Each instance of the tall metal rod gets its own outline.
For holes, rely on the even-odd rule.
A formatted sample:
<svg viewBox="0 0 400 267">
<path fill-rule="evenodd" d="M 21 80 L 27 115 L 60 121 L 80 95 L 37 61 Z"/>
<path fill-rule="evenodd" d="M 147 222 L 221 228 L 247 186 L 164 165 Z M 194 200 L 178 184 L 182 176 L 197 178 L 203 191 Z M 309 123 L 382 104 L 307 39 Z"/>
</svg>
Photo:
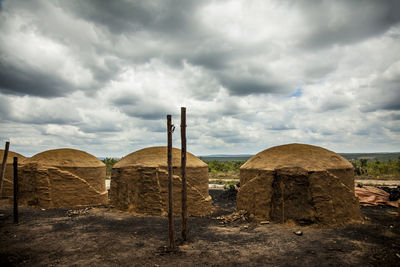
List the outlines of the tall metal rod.
<svg viewBox="0 0 400 267">
<path fill-rule="evenodd" d="M 18 158 L 14 156 L 13 161 L 14 180 L 13 182 L 14 194 L 14 210 L 13 208 L 14 214 L 14 223 L 18 223 L 19 222 L 18 213 Z"/>
<path fill-rule="evenodd" d="M 5 149 L 4 151 L 2 163 L 1 167 L 0 178 L 0 196 L 2 196 L 3 192 L 3 178 L 5 174 L 5 172 L 7 161 L 8 154 L 10 142 L 8 140 L 5 145 Z"/>
<path fill-rule="evenodd" d="M 174 224 L 173 219 L 173 180 L 172 157 L 172 137 L 173 127 L 171 121 L 171 115 L 167 115 L 167 121 L 168 143 L 168 157 L 167 161 L 168 167 L 168 248 L 170 251 L 175 250 Z"/>
<path fill-rule="evenodd" d="M 182 190 L 182 239 L 183 241 L 187 241 L 187 231 L 188 233 L 187 226 L 187 190 L 186 169 L 186 115 L 186 109 L 185 107 L 181 107 L 181 168 Z"/>
</svg>

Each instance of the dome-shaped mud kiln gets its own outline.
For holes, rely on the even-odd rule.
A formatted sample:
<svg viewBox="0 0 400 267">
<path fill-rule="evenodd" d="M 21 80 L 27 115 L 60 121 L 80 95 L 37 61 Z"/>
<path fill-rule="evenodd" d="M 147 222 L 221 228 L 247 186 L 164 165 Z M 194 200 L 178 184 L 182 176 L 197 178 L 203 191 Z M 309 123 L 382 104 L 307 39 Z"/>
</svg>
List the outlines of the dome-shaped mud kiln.
<svg viewBox="0 0 400 267">
<path fill-rule="evenodd" d="M 168 181 L 167 158 L 167 147 L 150 147 L 131 153 L 123 158 L 113 166 L 111 177 L 111 202 L 116 208 L 134 213 L 154 215 L 165 215 L 168 211 Z M 208 167 L 205 163 L 190 153 L 187 153 L 186 175 L 187 177 L 187 199 L 188 215 L 204 215 L 210 213 L 212 204 L 208 189 Z M 181 155 L 181 150 L 173 148 L 172 152 L 173 178 L 173 204 L 174 214 L 181 214 L 181 190 L 182 186 L 181 177 L 181 167 L 180 163 Z"/>
<path fill-rule="evenodd" d="M 2 198 L 8 198 L 13 197 L 13 180 L 14 176 L 13 171 L 13 158 L 16 157 L 18 158 L 18 165 L 19 167 L 23 163 L 26 158 L 23 156 L 15 152 L 9 151 L 8 150 L 8 154 L 6 162 L 5 171 L 3 179 L 3 185 L 1 195 Z M 2 162 L 4 155 L 4 150 L 0 150 L 0 166 Z"/>
<path fill-rule="evenodd" d="M 253 214 L 260 219 L 265 219 L 280 223 L 291 221 L 300 224 L 343 224 L 360 219 L 359 203 L 354 193 L 354 174 L 352 164 L 338 154 L 320 147 L 301 144 L 288 144 L 267 149 L 250 158 L 240 169 L 240 188 L 237 195 L 237 210 L 245 210 Z"/>
<path fill-rule="evenodd" d="M 56 208 L 82 206 L 103 204 L 107 204 L 107 192 L 105 186 L 106 168 L 103 162 L 91 155 L 83 151 L 72 149 L 56 149 L 43 152 L 25 160 L 24 165 L 20 172 L 20 198 L 22 203 L 48 208 Z"/>
</svg>

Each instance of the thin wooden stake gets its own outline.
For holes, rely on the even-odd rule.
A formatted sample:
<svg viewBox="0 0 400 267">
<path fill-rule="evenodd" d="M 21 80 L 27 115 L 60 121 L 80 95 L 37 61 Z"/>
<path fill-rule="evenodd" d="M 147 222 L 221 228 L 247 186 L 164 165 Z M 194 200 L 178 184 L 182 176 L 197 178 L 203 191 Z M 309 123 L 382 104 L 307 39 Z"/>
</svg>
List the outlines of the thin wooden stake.
<svg viewBox="0 0 400 267">
<path fill-rule="evenodd" d="M 16 225 L 19 221 L 18 214 L 18 158 L 14 156 L 13 161 L 14 180 L 13 183 L 15 184 L 13 185 L 14 191 L 14 223 L 16 223 Z"/>
<path fill-rule="evenodd" d="M 168 249 L 171 251 L 175 250 L 174 224 L 173 217 L 173 180 L 172 157 L 172 137 L 173 127 L 171 121 L 171 115 L 167 115 L 167 120 L 168 142 L 168 157 L 167 161 L 168 167 L 168 242 Z"/>
<path fill-rule="evenodd" d="M 6 164 L 7 164 L 7 160 L 9 149 L 10 142 L 8 140 L 5 145 L 5 151 L 4 149 L 3 159 L 1 167 L 0 180 L 0 196 L 2 196 L 3 192 L 3 178 L 5 174 Z"/>
<path fill-rule="evenodd" d="M 182 190 L 182 239 L 183 241 L 187 241 L 187 231 L 188 233 L 187 226 L 187 190 L 186 169 L 186 109 L 185 107 L 181 107 L 181 168 Z"/>
</svg>

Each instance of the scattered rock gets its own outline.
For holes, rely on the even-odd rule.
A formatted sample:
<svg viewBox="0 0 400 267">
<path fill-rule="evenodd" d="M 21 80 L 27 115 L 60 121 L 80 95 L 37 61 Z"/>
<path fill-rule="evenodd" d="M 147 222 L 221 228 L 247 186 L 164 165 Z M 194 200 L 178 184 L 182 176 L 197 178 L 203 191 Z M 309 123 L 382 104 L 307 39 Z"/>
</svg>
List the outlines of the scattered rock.
<svg viewBox="0 0 400 267">
<path fill-rule="evenodd" d="M 271 222 L 269 221 L 261 221 L 260 223 L 261 225 L 268 224 Z"/>
<path fill-rule="evenodd" d="M 293 233 L 299 236 L 303 235 L 303 232 L 299 230 L 300 231 L 296 231 Z"/>
</svg>

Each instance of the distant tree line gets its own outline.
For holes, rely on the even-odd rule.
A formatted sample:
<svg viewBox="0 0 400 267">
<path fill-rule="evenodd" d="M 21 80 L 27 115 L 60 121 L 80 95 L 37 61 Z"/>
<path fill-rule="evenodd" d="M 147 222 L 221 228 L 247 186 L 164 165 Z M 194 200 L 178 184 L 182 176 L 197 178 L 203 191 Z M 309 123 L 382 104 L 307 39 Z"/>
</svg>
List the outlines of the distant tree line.
<svg viewBox="0 0 400 267">
<path fill-rule="evenodd" d="M 208 162 L 208 166 L 209 172 L 238 172 L 240 167 L 241 166 L 246 162 L 244 161 L 220 161 L 215 160 Z"/>
<path fill-rule="evenodd" d="M 381 161 L 377 159 L 373 160 L 365 159 L 367 158 L 362 158 L 358 160 L 352 160 L 351 162 L 354 167 L 356 175 L 379 176 L 400 176 L 400 155 L 397 159 L 390 159 L 386 161 Z"/>
</svg>

